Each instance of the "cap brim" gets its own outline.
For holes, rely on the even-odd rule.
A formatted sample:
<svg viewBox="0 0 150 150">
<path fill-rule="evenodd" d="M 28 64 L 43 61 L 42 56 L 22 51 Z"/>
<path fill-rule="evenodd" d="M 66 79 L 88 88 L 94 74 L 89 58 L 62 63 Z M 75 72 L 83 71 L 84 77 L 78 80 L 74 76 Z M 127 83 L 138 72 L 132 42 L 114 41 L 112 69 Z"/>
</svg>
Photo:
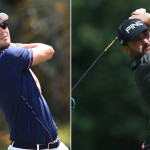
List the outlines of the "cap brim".
<svg viewBox="0 0 150 150">
<path fill-rule="evenodd" d="M 135 40 L 135 38 L 139 36 L 142 31 L 143 33 L 143 31 L 148 29 L 148 27 L 144 26 L 140 31 L 139 29 L 136 33 L 135 32 L 132 36 L 127 42 L 131 42 Z"/>
</svg>

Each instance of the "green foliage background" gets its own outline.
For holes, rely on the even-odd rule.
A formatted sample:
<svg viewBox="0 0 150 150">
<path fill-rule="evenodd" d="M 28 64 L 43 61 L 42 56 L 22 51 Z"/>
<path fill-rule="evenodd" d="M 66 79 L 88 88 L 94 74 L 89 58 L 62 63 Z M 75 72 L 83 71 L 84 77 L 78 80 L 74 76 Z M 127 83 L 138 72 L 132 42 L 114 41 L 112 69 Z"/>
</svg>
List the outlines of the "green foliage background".
<svg viewBox="0 0 150 150">
<path fill-rule="evenodd" d="M 9 28 L 11 35 L 11 39 L 13 43 L 44 43 L 50 45 L 55 49 L 55 53 L 52 59 L 31 68 L 38 78 L 40 82 L 42 89 L 42 93 L 46 100 L 50 108 L 52 114 L 57 126 L 58 126 L 59 136 L 62 141 L 70 148 L 70 1 L 68 0 L 0 0 L 0 12 L 6 12 L 9 16 Z M 2 150 L 6 149 L 9 143 L 9 139 L 8 129 L 6 121 L 0 113 L 0 149 Z"/>
<path fill-rule="evenodd" d="M 89 150 L 93 149 L 112 150 L 140 150 L 142 144 L 146 139 L 148 133 L 149 111 L 145 105 L 134 80 L 134 73 L 127 67 L 130 59 L 122 49 L 119 42 L 117 41 L 98 62 L 72 93 L 72 97 L 76 100 L 76 109 L 72 113 L 72 150 L 82 150 L 84 149 Z M 110 0 L 72 0 L 72 88 L 86 70 L 98 56 L 111 42 L 117 35 L 119 25 L 126 19 L 127 19 L 135 9 L 142 8 L 146 8 L 149 13 L 150 11 L 150 6 L 148 0 L 139 1 L 141 0 L 118 0 L 114 1 Z"/>
</svg>

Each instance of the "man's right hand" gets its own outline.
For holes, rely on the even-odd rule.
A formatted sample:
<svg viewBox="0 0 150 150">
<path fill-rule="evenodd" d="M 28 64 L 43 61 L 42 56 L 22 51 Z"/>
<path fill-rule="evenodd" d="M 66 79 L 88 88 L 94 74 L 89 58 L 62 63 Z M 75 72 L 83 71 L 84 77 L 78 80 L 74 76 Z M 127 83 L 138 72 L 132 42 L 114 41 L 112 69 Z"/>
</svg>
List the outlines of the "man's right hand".
<svg viewBox="0 0 150 150">
<path fill-rule="evenodd" d="M 150 26 L 150 14 L 148 13 L 142 13 L 134 12 L 130 15 L 132 16 L 128 18 L 130 19 L 134 19 L 137 18 L 142 20 L 146 26 L 147 25 L 149 28 Z"/>
</svg>

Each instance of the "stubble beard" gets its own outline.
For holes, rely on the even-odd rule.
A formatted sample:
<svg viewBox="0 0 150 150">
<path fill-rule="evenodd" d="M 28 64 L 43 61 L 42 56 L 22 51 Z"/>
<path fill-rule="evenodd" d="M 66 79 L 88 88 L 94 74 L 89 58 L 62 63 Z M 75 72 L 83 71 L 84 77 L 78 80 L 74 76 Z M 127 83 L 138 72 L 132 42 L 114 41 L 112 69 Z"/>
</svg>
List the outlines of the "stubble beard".
<svg viewBox="0 0 150 150">
<path fill-rule="evenodd" d="M 145 51 L 150 45 L 150 43 L 149 43 L 145 45 L 142 50 L 143 52 L 144 53 L 148 53 L 150 51 L 150 47 L 146 52 Z"/>
</svg>

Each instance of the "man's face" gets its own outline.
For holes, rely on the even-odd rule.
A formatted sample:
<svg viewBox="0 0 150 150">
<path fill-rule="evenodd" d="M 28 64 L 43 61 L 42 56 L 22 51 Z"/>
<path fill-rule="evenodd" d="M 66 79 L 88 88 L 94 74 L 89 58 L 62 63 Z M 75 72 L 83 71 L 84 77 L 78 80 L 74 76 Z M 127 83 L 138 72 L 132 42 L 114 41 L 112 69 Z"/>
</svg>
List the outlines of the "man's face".
<svg viewBox="0 0 150 150">
<path fill-rule="evenodd" d="M 8 27 L 7 26 L 4 30 L 1 26 L 0 28 L 0 51 L 7 49 L 10 45 L 10 41 L 12 41 L 10 39 L 10 35 Z M 0 19 L 0 24 L 4 22 L 4 21 Z"/>
<path fill-rule="evenodd" d="M 130 42 L 128 42 L 126 46 L 123 46 L 123 49 L 130 55 L 133 60 L 141 58 L 143 55 L 149 52 L 150 52 L 150 33 L 148 29 L 146 31 L 145 29 L 142 33 L 141 32 L 139 36 L 134 39 L 134 41 Z"/>
</svg>

